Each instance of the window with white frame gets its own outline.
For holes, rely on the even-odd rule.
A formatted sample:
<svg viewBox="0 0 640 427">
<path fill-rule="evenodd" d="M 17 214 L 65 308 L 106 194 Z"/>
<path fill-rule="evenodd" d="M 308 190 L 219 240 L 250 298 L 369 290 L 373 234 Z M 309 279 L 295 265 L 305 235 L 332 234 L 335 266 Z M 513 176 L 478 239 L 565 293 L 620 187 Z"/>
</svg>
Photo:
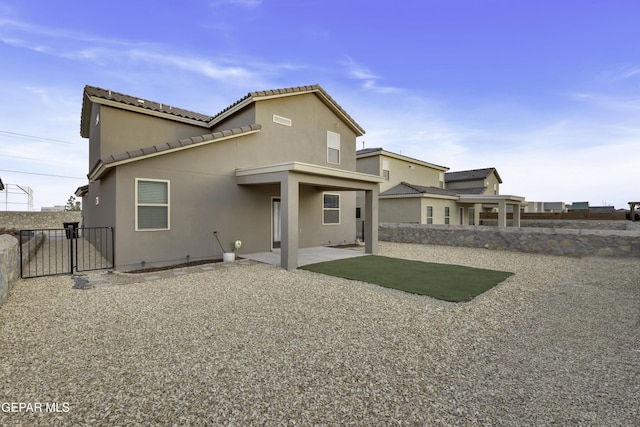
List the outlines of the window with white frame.
<svg viewBox="0 0 640 427">
<path fill-rule="evenodd" d="M 444 224 L 450 224 L 450 207 L 445 207 L 444 210 Z"/>
<path fill-rule="evenodd" d="M 340 194 L 330 193 L 323 193 L 323 225 L 340 224 Z"/>
<path fill-rule="evenodd" d="M 165 180 L 148 179 L 136 178 L 136 184 L 135 195 L 136 199 L 135 226 L 136 231 L 168 230 L 170 223 L 169 205 L 170 195 L 170 188 L 169 181 Z"/>
<path fill-rule="evenodd" d="M 433 224 L 433 207 L 431 206 L 427 206 L 426 209 L 426 223 L 429 224 Z"/>
<path fill-rule="evenodd" d="M 340 134 L 331 131 L 327 131 L 327 163 L 340 164 Z"/>
</svg>

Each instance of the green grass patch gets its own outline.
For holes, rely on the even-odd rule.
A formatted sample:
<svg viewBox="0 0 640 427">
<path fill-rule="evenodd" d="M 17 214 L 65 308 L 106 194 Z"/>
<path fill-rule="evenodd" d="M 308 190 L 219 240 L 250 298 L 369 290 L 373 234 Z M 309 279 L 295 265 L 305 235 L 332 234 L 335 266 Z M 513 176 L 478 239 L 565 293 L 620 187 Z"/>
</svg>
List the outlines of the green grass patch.
<svg viewBox="0 0 640 427">
<path fill-rule="evenodd" d="M 300 269 L 370 283 L 411 293 L 429 296 L 437 299 L 454 302 L 470 301 L 478 295 L 490 289 L 503 281 L 514 273 L 483 269 L 463 266 L 416 261 L 372 255 L 359 257 L 318 263 L 300 267 Z"/>
</svg>

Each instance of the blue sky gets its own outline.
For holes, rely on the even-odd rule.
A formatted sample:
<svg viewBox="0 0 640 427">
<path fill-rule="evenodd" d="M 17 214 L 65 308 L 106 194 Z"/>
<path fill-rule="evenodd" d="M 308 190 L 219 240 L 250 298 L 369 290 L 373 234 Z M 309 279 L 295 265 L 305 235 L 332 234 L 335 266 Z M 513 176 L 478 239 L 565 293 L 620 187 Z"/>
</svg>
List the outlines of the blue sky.
<svg viewBox="0 0 640 427">
<path fill-rule="evenodd" d="M 5 183 L 29 186 L 34 190 L 34 207 L 63 205 L 78 186 L 85 184 L 88 167 L 88 141 L 79 136 L 82 91 L 85 83 L 207 114 L 215 114 L 250 91 L 320 83 L 367 132 L 357 146 L 378 147 L 458 170 L 496 167 L 504 182 L 500 193 L 520 195 L 531 201 L 588 201 L 593 205 L 607 204 L 626 209 L 628 201 L 640 199 L 640 2 L 634 0 L 608 1 L 571 0 L 440 0 L 377 2 L 358 0 L 215 0 L 190 1 L 112 0 L 107 2 L 0 0 L 0 176 Z M 11 196 L 9 201 L 26 202 L 25 198 Z M 16 204 L 9 209 L 27 208 Z"/>
</svg>

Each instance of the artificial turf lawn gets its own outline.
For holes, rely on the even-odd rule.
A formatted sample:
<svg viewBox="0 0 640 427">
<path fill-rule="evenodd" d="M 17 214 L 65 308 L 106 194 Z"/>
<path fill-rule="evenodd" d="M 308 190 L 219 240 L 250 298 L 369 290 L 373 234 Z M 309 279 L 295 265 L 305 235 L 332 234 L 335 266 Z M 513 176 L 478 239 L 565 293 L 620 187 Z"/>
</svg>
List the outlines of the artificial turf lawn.
<svg viewBox="0 0 640 427">
<path fill-rule="evenodd" d="M 470 301 L 478 295 L 490 289 L 503 281 L 514 273 L 454 265 L 431 263 L 372 255 L 324 262 L 304 266 L 299 268 L 310 271 L 375 284 L 416 294 L 429 296 L 437 299 L 454 302 Z"/>
</svg>

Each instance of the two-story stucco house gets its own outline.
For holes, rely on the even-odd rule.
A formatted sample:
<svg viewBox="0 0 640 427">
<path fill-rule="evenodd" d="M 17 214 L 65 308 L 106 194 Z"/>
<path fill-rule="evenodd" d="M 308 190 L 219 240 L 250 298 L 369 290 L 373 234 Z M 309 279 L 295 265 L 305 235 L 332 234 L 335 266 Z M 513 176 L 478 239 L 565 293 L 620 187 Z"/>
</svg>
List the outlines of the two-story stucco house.
<svg viewBox="0 0 640 427">
<path fill-rule="evenodd" d="M 244 253 L 280 250 L 282 268 L 296 269 L 298 248 L 355 241 L 355 191 L 365 192 L 365 213 L 371 238 L 366 244 L 365 251 L 373 254 L 377 248 L 378 202 L 379 185 L 383 178 L 356 171 L 356 138 L 365 132 L 343 108 L 318 85 L 249 93 L 215 116 L 209 116 L 91 86 L 85 86 L 81 118 L 81 135 L 89 140 L 89 183 L 75 193 L 83 198 L 83 220 L 85 226 L 109 226 L 115 229 L 115 267 L 123 271 L 152 266 L 172 265 L 190 260 L 219 258 L 223 255 L 213 233 L 217 232 L 226 251 L 230 251 L 235 240 L 242 240 Z"/>
<path fill-rule="evenodd" d="M 379 206 L 379 222 L 396 222 L 426 224 L 463 225 L 478 225 L 480 211 L 497 210 L 499 215 L 499 226 L 507 226 L 506 215 L 508 210 L 514 212 L 514 226 L 520 226 L 520 206 L 524 201 L 524 197 L 499 194 L 499 184 L 503 182 L 496 169 L 491 168 L 454 172 L 448 172 L 449 168 L 390 152 L 380 148 L 371 148 L 357 151 L 357 171 L 380 176 L 386 180 L 380 185 Z M 358 207 L 363 206 L 363 202 L 359 200 Z M 362 224 L 367 224 L 363 219 Z"/>
</svg>

